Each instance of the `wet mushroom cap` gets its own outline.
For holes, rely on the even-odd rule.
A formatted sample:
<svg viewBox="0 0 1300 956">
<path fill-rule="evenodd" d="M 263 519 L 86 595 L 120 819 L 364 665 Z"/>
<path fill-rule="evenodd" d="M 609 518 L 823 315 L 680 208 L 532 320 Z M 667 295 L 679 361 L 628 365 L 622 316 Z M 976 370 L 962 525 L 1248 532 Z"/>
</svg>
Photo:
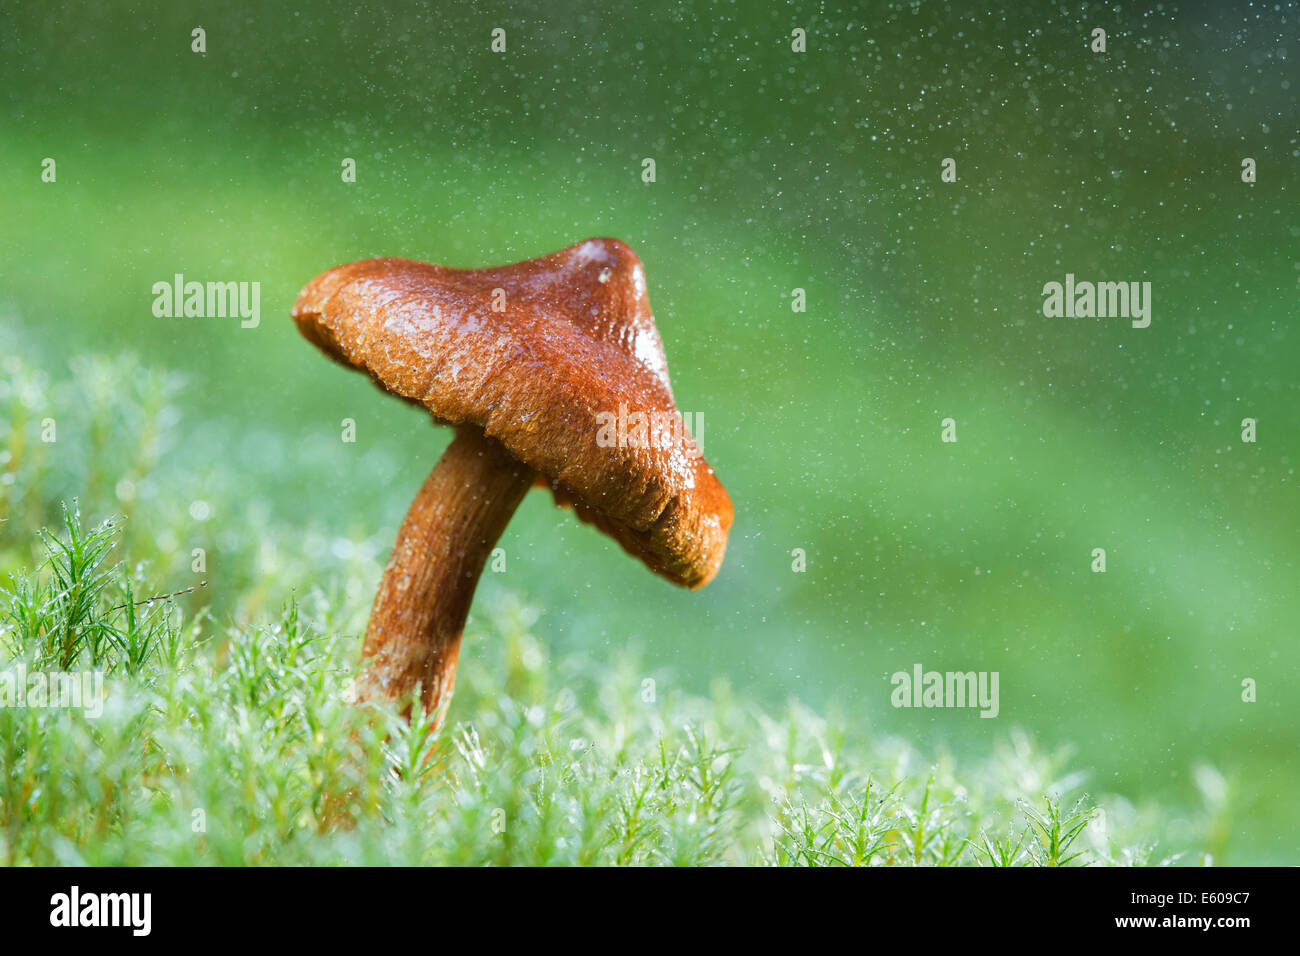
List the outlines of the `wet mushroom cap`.
<svg viewBox="0 0 1300 956">
<path fill-rule="evenodd" d="M 734 510 L 728 495 L 685 428 L 676 441 L 624 442 L 605 447 L 597 441 L 599 413 L 676 413 L 663 347 L 649 305 L 643 268 L 633 250 L 616 239 L 591 239 L 544 257 L 498 268 L 458 269 L 398 258 L 378 258 L 335 267 L 310 282 L 292 308 L 300 332 L 337 362 L 368 373 L 380 387 L 428 410 L 441 423 L 479 427 L 518 459 L 544 475 L 558 502 L 607 533 L 656 573 L 692 590 L 710 582 L 722 562 Z"/>
</svg>

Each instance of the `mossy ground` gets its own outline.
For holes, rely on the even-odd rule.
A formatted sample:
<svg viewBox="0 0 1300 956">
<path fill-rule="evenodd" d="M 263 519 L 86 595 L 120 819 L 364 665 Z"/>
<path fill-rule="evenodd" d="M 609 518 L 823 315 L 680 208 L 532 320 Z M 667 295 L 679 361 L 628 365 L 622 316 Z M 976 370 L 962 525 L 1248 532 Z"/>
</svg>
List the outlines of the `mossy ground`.
<svg viewBox="0 0 1300 956">
<path fill-rule="evenodd" d="M 246 532 L 220 538 L 222 601 L 203 583 L 191 528 L 207 507 L 234 511 L 236 498 L 185 508 L 184 481 L 158 466 L 167 429 L 171 379 L 120 357 L 80 365 L 81 419 L 59 423 L 57 442 L 42 442 L 39 409 L 52 389 L 70 388 L 12 359 L 6 368 L 0 527 L 0 672 L 101 672 L 103 712 L 41 706 L 0 706 L 0 860 L 10 864 L 497 864 L 1060 865 L 1201 862 L 1224 836 L 1227 811 L 1208 767 L 1205 807 L 1177 811 L 1086 792 L 1089 781 L 1070 767 L 1067 753 L 1044 753 L 1016 730 L 981 758 L 924 752 L 845 713 L 823 717 L 794 702 L 774 713 L 738 695 L 720 677 L 706 696 L 681 691 L 672 674 L 647 672 L 631 648 L 607 660 L 548 652 L 539 611 L 503 589 L 481 596 L 469 627 L 451 719 L 442 732 L 348 704 L 347 693 L 379 554 L 319 533 L 276 526 L 255 496 L 241 498 Z M 81 473 L 59 466 L 55 446 L 76 440 Z M 72 483 L 85 490 L 81 504 L 58 505 L 53 498 Z"/>
</svg>

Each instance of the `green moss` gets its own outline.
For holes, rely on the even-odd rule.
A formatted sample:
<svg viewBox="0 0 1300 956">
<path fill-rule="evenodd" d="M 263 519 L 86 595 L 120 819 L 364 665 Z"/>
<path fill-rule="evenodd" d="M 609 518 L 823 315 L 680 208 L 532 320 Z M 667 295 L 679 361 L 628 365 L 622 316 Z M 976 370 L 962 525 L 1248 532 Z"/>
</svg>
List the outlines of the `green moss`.
<svg viewBox="0 0 1300 956">
<path fill-rule="evenodd" d="M 3 466 L 6 519 L 0 526 L 0 677 L 87 671 L 91 690 L 78 707 L 0 705 L 0 860 L 12 864 L 487 864 L 1068 865 L 1188 861 L 1229 829 L 1231 789 L 1219 778 L 1205 809 L 1136 808 L 1119 797 L 1088 798 L 1065 753 L 1041 753 L 1024 733 L 1013 732 L 980 760 L 925 753 L 852 717 L 825 718 L 793 702 L 779 712 L 766 711 L 717 680 L 707 694 L 690 694 L 669 673 L 645 667 L 632 647 L 607 660 L 550 651 L 539 635 L 541 613 L 507 588 L 488 586 L 479 596 L 448 726 L 433 736 L 419 714 L 412 724 L 346 700 L 380 554 L 375 543 L 277 525 L 237 476 L 192 472 L 159 451 L 167 443 L 170 379 L 120 359 L 84 365 L 81 382 L 113 377 L 115 388 L 93 388 L 79 419 L 62 422 L 57 443 L 39 441 L 41 392 L 62 387 L 11 359 Z M 109 516 L 98 524 L 54 499 L 75 477 L 87 488 L 83 506 Z"/>
</svg>

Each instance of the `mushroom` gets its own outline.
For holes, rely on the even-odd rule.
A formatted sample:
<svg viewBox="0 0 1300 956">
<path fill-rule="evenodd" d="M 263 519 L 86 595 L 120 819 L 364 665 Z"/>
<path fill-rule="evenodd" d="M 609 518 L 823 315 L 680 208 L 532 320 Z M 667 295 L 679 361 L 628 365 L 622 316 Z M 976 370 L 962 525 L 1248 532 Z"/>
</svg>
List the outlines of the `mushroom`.
<svg viewBox="0 0 1300 956">
<path fill-rule="evenodd" d="M 379 387 L 429 411 L 436 422 L 455 426 L 455 437 L 420 489 L 406 516 L 378 588 L 363 646 L 363 669 L 354 686 L 357 701 L 391 701 L 408 714 L 419 686 L 424 710 L 441 726 L 450 700 L 465 621 L 485 562 L 530 485 L 547 484 L 559 505 L 573 507 L 578 517 L 605 532 L 657 574 L 692 590 L 708 584 L 720 568 L 733 515 L 732 503 L 675 408 L 663 347 L 649 306 L 643 268 L 633 250 L 618 240 L 597 237 L 543 257 L 496 268 L 459 269 L 391 257 L 344 264 L 320 274 L 302 290 L 291 313 L 302 334 L 340 364 L 367 372 Z"/>
</svg>

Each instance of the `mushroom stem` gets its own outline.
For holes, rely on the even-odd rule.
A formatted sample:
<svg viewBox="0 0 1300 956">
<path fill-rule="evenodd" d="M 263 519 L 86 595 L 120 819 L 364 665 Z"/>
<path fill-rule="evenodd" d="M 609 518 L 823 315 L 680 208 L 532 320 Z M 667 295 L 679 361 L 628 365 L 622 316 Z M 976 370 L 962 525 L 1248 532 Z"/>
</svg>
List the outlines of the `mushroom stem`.
<svg viewBox="0 0 1300 956">
<path fill-rule="evenodd" d="M 450 701 L 464 625 L 483 566 L 534 479 L 536 472 L 510 455 L 501 444 L 471 427 L 459 431 L 420 489 L 405 518 L 378 589 L 363 646 L 363 671 L 356 683 L 357 701 L 395 701 L 408 715 L 417 685 L 421 686 L 425 713 L 434 715 L 434 727 L 442 725 Z"/>
</svg>

